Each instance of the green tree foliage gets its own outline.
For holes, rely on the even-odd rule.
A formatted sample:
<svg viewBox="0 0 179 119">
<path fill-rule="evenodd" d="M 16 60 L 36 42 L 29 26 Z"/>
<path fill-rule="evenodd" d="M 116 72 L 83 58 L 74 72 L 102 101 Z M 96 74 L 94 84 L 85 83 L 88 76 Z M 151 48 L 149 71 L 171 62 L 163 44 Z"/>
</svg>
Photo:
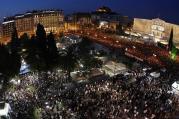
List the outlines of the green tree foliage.
<svg viewBox="0 0 179 119">
<path fill-rule="evenodd" d="M 21 64 L 21 58 L 19 52 L 21 47 L 19 46 L 21 45 L 20 41 L 18 37 L 18 34 L 16 28 L 14 28 L 12 34 L 11 38 L 10 47 L 11 52 L 10 57 L 11 59 L 9 63 L 10 63 L 12 72 L 11 71 L 11 75 L 14 75 L 19 73 Z"/>
<path fill-rule="evenodd" d="M 174 45 L 173 40 L 173 30 L 172 28 L 170 35 L 170 37 L 168 43 L 168 50 L 171 51 L 172 51 L 173 45 Z"/>
<path fill-rule="evenodd" d="M 4 45 L 0 44 L 0 55 L 1 53 L 0 58 L 0 63 L 1 61 L 0 66 L 0 83 L 1 81 L 3 86 L 2 88 L 4 89 L 0 90 L 0 95 L 4 95 L 3 94 L 3 93 L 6 89 L 8 85 L 9 79 L 10 75 L 11 77 L 11 73 L 12 71 L 10 61 L 11 63 L 11 58 L 8 50 Z M 0 97 L 1 100 L 1 96 Z"/>
<path fill-rule="evenodd" d="M 87 56 L 82 59 L 84 67 L 86 70 L 89 70 L 93 68 L 100 68 L 102 65 L 102 61 L 98 59 L 93 57 L 94 56 Z"/>
<path fill-rule="evenodd" d="M 32 36 L 31 39 L 29 39 L 28 45 L 25 45 L 30 47 L 27 47 L 27 52 L 24 54 L 28 57 L 25 57 L 25 59 L 30 66 L 32 70 L 42 70 L 46 69 L 46 65 L 45 62 L 46 64 L 44 57 L 41 57 L 39 49 L 40 49 L 38 43 L 38 42 L 35 36 Z"/>
<path fill-rule="evenodd" d="M 19 51 L 20 45 L 20 40 L 19 40 L 17 31 L 15 27 L 14 27 L 11 38 L 10 47 L 12 53 L 17 53 Z"/>
<path fill-rule="evenodd" d="M 67 72 L 68 79 L 70 80 L 71 79 L 71 75 L 70 74 L 75 68 L 77 64 L 77 58 L 74 52 L 74 46 L 73 46 L 69 47 L 69 48 L 66 54 L 67 55 L 60 56 L 60 66 L 63 70 Z"/>
<path fill-rule="evenodd" d="M 48 55 L 52 57 L 53 58 L 55 58 L 57 55 L 57 49 L 55 39 L 53 33 L 51 32 L 47 37 L 47 43 L 48 51 Z"/>
<path fill-rule="evenodd" d="M 171 59 L 174 60 L 176 59 L 177 52 L 177 48 L 175 46 L 173 42 L 173 27 L 170 34 L 170 37 L 168 43 L 168 48 L 170 55 Z"/>
<path fill-rule="evenodd" d="M 174 45 L 172 48 L 171 55 L 171 57 L 174 61 L 176 59 L 177 53 L 177 49 Z"/>
<path fill-rule="evenodd" d="M 117 26 L 116 30 L 117 28 L 117 33 L 120 35 L 124 35 L 124 31 L 121 24 L 117 25 Z"/>
<path fill-rule="evenodd" d="M 39 24 L 37 25 L 36 36 L 32 36 L 30 40 L 27 35 L 28 34 L 24 34 L 21 41 L 23 45 L 22 46 L 25 50 L 26 48 L 25 56 L 27 56 L 26 59 L 27 63 L 30 64 L 31 69 L 36 70 L 46 70 L 53 67 L 56 62 L 57 64 L 58 55 L 55 38 L 53 34 L 51 32 L 50 34 L 46 36 L 46 33 L 44 28 L 43 25 Z M 25 40 L 27 41 L 22 41 Z"/>
<path fill-rule="evenodd" d="M 10 77 L 15 75 L 19 73 L 21 64 L 21 58 L 19 54 L 20 44 L 20 42 L 18 38 L 17 30 L 14 27 L 14 31 L 13 31 L 10 44 L 9 43 L 10 49 L 8 50 L 5 46 L 1 44 L 0 47 L 0 63 L 1 61 L 0 66 L 0 73 L 3 73 L 5 76 Z"/>
<path fill-rule="evenodd" d="M 26 46 L 29 46 L 27 50 L 28 51 L 27 55 L 27 59 L 26 60 L 28 64 L 29 62 L 31 69 L 36 70 L 46 70 L 47 68 L 47 44 L 46 33 L 44 28 L 43 25 L 39 24 L 37 25 L 36 36 L 32 36 L 28 45 Z"/>
<path fill-rule="evenodd" d="M 43 25 L 39 24 L 37 26 L 36 34 L 36 38 L 38 42 L 39 48 L 40 51 L 45 53 L 47 48 L 47 42 L 46 37 L 46 33 Z"/>
<path fill-rule="evenodd" d="M 97 68 L 101 67 L 102 63 L 101 61 L 93 57 L 95 56 L 91 55 L 90 56 L 90 51 L 92 48 L 93 44 L 94 43 L 89 40 L 90 39 L 84 38 L 81 43 L 80 42 L 78 46 L 79 52 L 78 50 L 79 56 L 81 59 L 82 64 L 84 65 L 84 69 L 89 70 L 93 68 Z"/>
<path fill-rule="evenodd" d="M 21 55 L 20 57 L 19 53 L 15 52 L 13 54 L 12 52 L 10 56 L 11 60 L 11 63 L 10 61 L 11 65 L 11 69 L 12 71 L 11 75 L 14 75 L 12 76 L 19 74 L 20 69 L 21 65 Z"/>
<path fill-rule="evenodd" d="M 65 35 L 64 34 L 63 32 L 60 32 L 59 38 L 61 38 Z"/>
<path fill-rule="evenodd" d="M 47 51 L 46 64 L 48 69 L 53 68 L 55 65 L 56 67 L 56 63 L 58 62 L 57 58 L 58 60 L 58 54 L 56 44 L 55 38 L 52 32 L 47 36 Z"/>
<path fill-rule="evenodd" d="M 21 45 L 22 49 L 29 49 L 30 47 L 30 39 L 27 33 L 25 33 L 20 37 Z"/>
<path fill-rule="evenodd" d="M 79 53 L 80 57 L 85 55 L 89 54 L 91 47 L 89 47 L 93 44 L 92 43 L 88 38 L 85 38 L 82 40 L 83 41 L 78 44 Z"/>
<path fill-rule="evenodd" d="M 1 53 L 0 58 L 0 63 L 1 61 L 0 66 L 0 73 L 2 73 L 6 75 L 9 75 L 10 63 L 11 62 L 10 59 L 10 55 L 7 49 L 4 45 L 0 44 L 0 55 Z"/>
</svg>

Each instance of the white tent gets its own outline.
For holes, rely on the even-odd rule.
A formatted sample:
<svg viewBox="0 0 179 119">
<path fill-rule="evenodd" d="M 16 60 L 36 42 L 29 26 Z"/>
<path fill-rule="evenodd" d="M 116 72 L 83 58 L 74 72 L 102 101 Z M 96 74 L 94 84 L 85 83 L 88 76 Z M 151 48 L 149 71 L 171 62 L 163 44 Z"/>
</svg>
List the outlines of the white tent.
<svg viewBox="0 0 179 119">
<path fill-rule="evenodd" d="M 154 72 L 150 73 L 151 76 L 155 78 L 159 78 L 160 77 L 160 73 Z"/>
<path fill-rule="evenodd" d="M 179 82 L 174 82 L 172 85 L 172 92 L 175 94 L 179 95 Z"/>
<path fill-rule="evenodd" d="M 8 103 L 0 102 L 0 118 L 2 116 L 9 117 L 9 115 L 8 115 L 11 110 L 10 105 Z"/>
<path fill-rule="evenodd" d="M 112 77 L 113 76 L 117 74 L 119 74 L 127 71 L 127 69 L 126 65 L 122 64 L 123 63 L 118 63 L 113 61 L 109 61 L 103 66 L 102 70 L 104 70 L 106 74 L 107 74 Z"/>
</svg>

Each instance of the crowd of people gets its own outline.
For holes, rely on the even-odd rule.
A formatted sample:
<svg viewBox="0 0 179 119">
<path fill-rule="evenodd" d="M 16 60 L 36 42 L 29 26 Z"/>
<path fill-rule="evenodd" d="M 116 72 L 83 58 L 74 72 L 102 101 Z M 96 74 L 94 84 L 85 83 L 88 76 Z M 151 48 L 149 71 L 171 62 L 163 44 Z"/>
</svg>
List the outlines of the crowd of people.
<svg viewBox="0 0 179 119">
<path fill-rule="evenodd" d="M 66 75 L 64 75 L 62 71 L 56 70 L 57 71 L 49 72 L 34 72 L 30 73 L 15 77 L 10 81 L 11 85 L 11 87 L 5 93 L 4 99 L 9 103 L 11 107 L 13 112 L 11 114 L 12 118 L 15 119 L 17 118 L 18 119 L 21 117 L 23 117 L 27 119 L 31 119 L 36 108 L 41 106 L 45 101 L 48 96 L 50 97 L 49 94 L 53 92 L 53 94 L 59 94 L 57 93 L 65 88 L 64 84 L 68 83 L 68 81 Z"/>
<path fill-rule="evenodd" d="M 92 83 L 77 88 L 69 93 L 67 93 L 65 98 L 65 102 L 68 106 L 68 109 L 73 110 L 73 112 L 78 118 L 91 119 L 120 119 L 161 119 L 172 118 L 176 111 L 176 107 L 178 103 L 177 99 L 171 92 L 171 86 L 165 82 L 161 82 L 167 78 L 162 77 L 158 79 L 146 76 L 139 76 L 139 73 L 133 72 L 137 77 L 136 81 L 132 83 L 126 82 L 129 77 L 121 75 L 111 78 L 107 80 L 96 81 Z M 72 96 L 74 98 L 68 98 Z"/>
<path fill-rule="evenodd" d="M 23 117 L 25 119 L 31 119 L 37 111 L 39 118 L 44 119 L 161 119 L 170 118 L 176 115 L 178 103 L 178 99 L 171 91 L 171 86 L 168 82 L 168 78 L 164 72 L 159 78 L 152 77 L 147 70 L 138 69 L 138 70 L 129 71 L 128 73 L 118 75 L 110 78 L 104 79 L 93 80 L 83 83 L 76 83 L 69 81 L 63 73 L 59 71 L 47 72 L 30 73 L 17 77 L 11 81 L 13 84 L 12 88 L 5 93 L 5 98 L 7 102 L 9 102 L 12 109 L 12 113 L 11 115 L 13 119 L 18 119 Z"/>
</svg>

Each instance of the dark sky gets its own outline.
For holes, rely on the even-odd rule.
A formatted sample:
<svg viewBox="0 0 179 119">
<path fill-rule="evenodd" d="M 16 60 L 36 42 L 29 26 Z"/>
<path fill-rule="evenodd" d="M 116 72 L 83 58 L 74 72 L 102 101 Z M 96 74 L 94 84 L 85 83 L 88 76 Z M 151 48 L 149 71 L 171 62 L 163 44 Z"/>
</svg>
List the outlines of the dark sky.
<svg viewBox="0 0 179 119">
<path fill-rule="evenodd" d="M 65 14 L 73 12 L 81 11 L 85 11 L 85 12 L 89 11 L 93 11 L 97 8 L 101 6 L 107 6 L 111 8 L 112 10 L 123 14 L 131 17 L 148 18 L 152 18 L 159 17 L 169 22 L 175 23 L 179 24 L 179 0 L 1 0 L 0 7 L 0 17 L 2 20 L 2 17 L 7 16 L 13 15 L 17 13 L 21 13 L 27 11 L 27 10 L 40 9 L 45 9 L 56 8 L 63 9 L 65 13 Z"/>
</svg>

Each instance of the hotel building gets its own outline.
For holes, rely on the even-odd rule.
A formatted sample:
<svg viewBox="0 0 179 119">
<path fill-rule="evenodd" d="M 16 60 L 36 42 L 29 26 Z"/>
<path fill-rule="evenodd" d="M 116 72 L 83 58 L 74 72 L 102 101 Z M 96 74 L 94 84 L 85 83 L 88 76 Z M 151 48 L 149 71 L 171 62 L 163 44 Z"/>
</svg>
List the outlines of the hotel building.
<svg viewBox="0 0 179 119">
<path fill-rule="evenodd" d="M 36 11 L 28 12 L 24 14 L 19 14 L 12 17 L 4 18 L 4 20 L 2 24 L 2 36 L 3 40 L 7 41 L 10 40 L 11 35 L 14 27 L 16 27 L 17 30 L 19 35 L 20 36 L 25 33 L 27 33 L 30 35 L 31 35 L 35 34 L 37 25 L 39 23 L 43 25 L 47 33 L 53 32 L 53 33 L 57 34 L 64 30 L 64 16 L 63 11 L 59 10 L 46 10 L 44 11 Z"/>
</svg>

